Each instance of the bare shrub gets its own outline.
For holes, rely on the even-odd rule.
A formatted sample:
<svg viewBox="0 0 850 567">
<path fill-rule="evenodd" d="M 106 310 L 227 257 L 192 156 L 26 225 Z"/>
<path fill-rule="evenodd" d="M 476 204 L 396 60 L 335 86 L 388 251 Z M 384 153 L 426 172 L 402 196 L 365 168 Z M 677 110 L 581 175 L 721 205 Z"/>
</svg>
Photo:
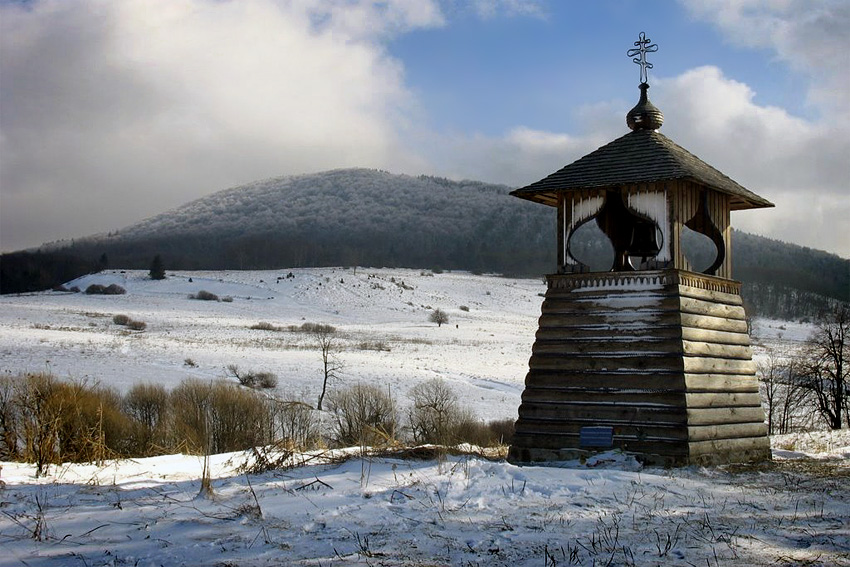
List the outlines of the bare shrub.
<svg viewBox="0 0 850 567">
<path fill-rule="evenodd" d="M 241 385 L 251 388 L 261 388 L 268 389 L 275 388 L 278 383 L 278 378 L 274 373 L 268 372 L 241 372 L 236 364 L 227 365 L 227 371 L 238 380 Z"/>
<path fill-rule="evenodd" d="M 294 450 L 305 450 L 315 448 L 320 443 L 320 426 L 316 410 L 302 401 L 273 401 L 273 411 L 276 428 L 275 437 L 280 440 L 284 447 Z"/>
<path fill-rule="evenodd" d="M 216 382 L 211 389 L 209 406 L 210 410 L 210 453 L 220 453 L 247 449 L 272 442 L 273 425 L 271 407 L 267 398 L 251 390 L 240 389 L 224 382 Z"/>
<path fill-rule="evenodd" d="M 90 295 L 94 294 L 107 295 L 121 295 L 126 293 L 126 290 L 122 287 L 113 283 L 108 286 L 104 286 L 99 284 L 91 284 L 86 288 L 85 293 Z"/>
<path fill-rule="evenodd" d="M 215 294 L 204 290 L 201 290 L 196 293 L 189 295 L 189 299 L 201 300 L 206 301 L 219 301 L 219 297 Z"/>
<path fill-rule="evenodd" d="M 358 383 L 341 390 L 333 392 L 328 396 L 328 408 L 334 419 L 333 429 L 334 441 L 338 446 L 373 446 L 386 445 L 395 439 L 398 422 L 394 402 L 389 392 L 370 384 Z"/>
<path fill-rule="evenodd" d="M 127 328 L 133 330 L 138 331 L 142 331 L 146 329 L 147 325 L 145 322 L 141 321 L 134 320 L 130 320 L 127 324 Z"/>
<path fill-rule="evenodd" d="M 106 287 L 103 294 L 110 295 L 119 295 L 126 294 L 125 288 L 113 283 Z"/>
<path fill-rule="evenodd" d="M 231 296 L 223 296 L 221 299 L 222 302 L 230 303 L 234 301 L 233 297 Z"/>
<path fill-rule="evenodd" d="M 334 334 L 337 330 L 336 328 L 330 325 L 318 323 L 306 322 L 301 325 L 300 327 L 296 327 L 296 329 L 302 332 L 308 333 L 321 334 Z"/>
<path fill-rule="evenodd" d="M 59 462 L 58 449 L 58 432 L 61 408 L 57 407 L 53 397 L 56 386 L 56 380 L 51 374 L 39 373 L 20 377 L 15 399 L 15 404 L 17 408 L 18 428 L 17 432 L 22 449 L 20 453 L 21 459 L 36 464 L 36 476 L 42 475 L 50 464 Z"/>
<path fill-rule="evenodd" d="M 438 308 L 432 311 L 429 317 L 429 321 L 438 324 L 438 327 L 441 327 L 441 325 L 449 322 L 449 318 L 447 313 Z"/>
<path fill-rule="evenodd" d="M 412 435 L 415 442 L 448 445 L 456 444 L 461 439 L 460 430 L 462 424 L 474 421 L 471 412 L 462 406 L 455 391 L 443 379 L 435 378 L 415 385 L 409 394 L 413 403 L 408 415 Z"/>
<path fill-rule="evenodd" d="M 279 331 L 283 330 L 280 327 L 276 326 L 271 323 L 267 322 L 258 322 L 250 327 L 250 329 L 254 330 L 275 331 Z"/>
<path fill-rule="evenodd" d="M 458 423 L 456 430 L 456 436 L 455 443 L 467 443 L 481 447 L 496 447 L 510 444 L 514 431 L 514 420 L 508 419 L 483 422 L 476 419 L 469 419 Z"/>
<path fill-rule="evenodd" d="M 276 387 L 278 383 L 278 378 L 274 373 L 268 372 L 260 372 L 255 375 L 256 384 L 259 388 L 268 389 L 272 389 Z"/>
<path fill-rule="evenodd" d="M 132 423 L 128 440 L 128 450 L 130 455 L 150 456 L 158 453 L 168 444 L 167 429 L 167 421 L 169 402 L 169 395 L 167 391 L 162 385 L 149 383 L 141 383 L 133 386 L 123 399 L 123 410 L 130 419 Z"/>
<path fill-rule="evenodd" d="M 249 389 L 241 389 L 225 382 L 205 382 L 191 378 L 185 380 L 171 392 L 170 398 L 172 409 L 174 435 L 178 444 L 190 452 L 200 454 L 219 453 L 240 450 L 272 442 L 273 423 L 270 403 L 265 397 Z"/>
<path fill-rule="evenodd" d="M 383 341 L 375 340 L 377 341 L 361 341 L 356 347 L 360 350 L 367 350 L 383 352 L 390 352 L 391 348 Z"/>
<path fill-rule="evenodd" d="M 459 308 L 461 311 L 468 312 L 470 311 L 470 309 L 469 307 L 465 305 L 461 305 Z"/>
<path fill-rule="evenodd" d="M 17 453 L 21 458 L 36 464 L 37 475 L 42 474 L 47 465 L 64 461 L 83 462 L 99 462 L 105 459 L 122 455 L 125 448 L 129 422 L 121 410 L 121 399 L 119 394 L 113 390 L 85 382 L 62 382 L 47 374 L 30 374 L 18 378 L 14 399 L 17 446 L 23 448 Z"/>
<path fill-rule="evenodd" d="M 0 375 L 0 461 L 10 461 L 18 458 L 19 450 L 18 441 L 20 436 L 19 409 L 16 404 L 17 390 L 16 385 L 20 378 L 15 378 L 9 375 Z"/>
<path fill-rule="evenodd" d="M 112 320 L 114 324 L 121 325 L 123 326 L 128 324 L 132 320 L 126 315 L 118 314 L 114 316 Z"/>
<path fill-rule="evenodd" d="M 96 384 L 80 382 L 58 382 L 54 397 L 54 402 L 59 410 L 60 418 L 58 430 L 61 461 L 84 462 L 101 462 L 105 459 L 117 457 L 126 453 L 126 441 L 130 423 L 121 410 L 121 397 L 116 390 Z"/>
<path fill-rule="evenodd" d="M 169 393 L 169 404 L 172 410 L 170 428 L 173 438 L 173 446 L 189 453 L 200 454 L 209 446 L 208 423 L 209 402 L 211 387 L 210 383 L 192 378 L 184 380 Z"/>
</svg>

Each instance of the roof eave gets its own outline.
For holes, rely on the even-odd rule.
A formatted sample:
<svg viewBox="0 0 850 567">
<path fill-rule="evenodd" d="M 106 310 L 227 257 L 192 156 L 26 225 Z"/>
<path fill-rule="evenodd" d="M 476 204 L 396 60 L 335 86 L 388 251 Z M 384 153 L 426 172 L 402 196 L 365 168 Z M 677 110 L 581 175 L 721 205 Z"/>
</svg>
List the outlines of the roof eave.
<svg viewBox="0 0 850 567">
<path fill-rule="evenodd" d="M 567 187 L 533 190 L 529 188 L 536 184 L 514 190 L 509 195 L 537 203 L 556 207 L 558 203 L 558 192 L 572 192 L 615 189 L 628 183 L 616 183 L 606 185 L 575 187 Z M 661 183 L 669 181 L 686 180 L 691 181 L 723 194 L 730 195 L 730 210 L 735 211 L 762 208 L 770 208 L 776 206 L 771 202 L 756 195 L 756 199 L 747 198 L 744 196 L 731 193 L 718 188 L 690 176 L 656 179 L 648 182 Z M 640 181 L 644 183 L 648 181 Z"/>
</svg>

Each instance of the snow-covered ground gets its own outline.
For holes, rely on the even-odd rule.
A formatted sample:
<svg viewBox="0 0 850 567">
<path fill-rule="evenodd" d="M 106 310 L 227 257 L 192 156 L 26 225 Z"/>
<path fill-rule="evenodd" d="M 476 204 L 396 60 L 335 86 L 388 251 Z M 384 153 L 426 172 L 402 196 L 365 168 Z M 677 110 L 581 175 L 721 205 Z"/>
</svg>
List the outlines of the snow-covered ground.
<svg viewBox="0 0 850 567">
<path fill-rule="evenodd" d="M 0 490 L 0 564 L 68 566 L 123 565 L 154 566 L 317 565 L 504 566 L 597 565 L 747 566 L 758 565 L 850 565 L 850 466 L 850 432 L 823 438 L 782 439 L 785 448 L 772 464 L 720 468 L 644 469 L 624 455 L 608 454 L 582 464 L 574 462 L 557 467 L 521 467 L 473 456 L 450 456 L 444 459 L 416 460 L 350 455 L 349 460 L 314 458 L 313 464 L 258 474 L 239 474 L 247 456 L 236 454 L 212 456 L 213 496 L 199 497 L 202 459 L 177 455 L 93 465 L 69 465 L 53 468 L 48 476 L 35 480 L 33 466 L 3 463 L 6 488 Z"/>
<path fill-rule="evenodd" d="M 249 457 L 239 454 L 213 456 L 213 497 L 198 499 L 202 460 L 182 455 L 50 468 L 49 475 L 36 479 L 32 465 L 2 462 L 0 497 L 0 565 L 466 565 L 850 565 L 850 431 L 773 438 L 775 460 L 771 464 L 714 468 L 644 469 L 625 455 L 613 454 L 557 467 L 519 467 L 473 455 L 419 460 L 340 453 L 313 456 L 307 465 L 246 476 L 239 469 Z M 278 374 L 277 396 L 316 399 L 320 386 L 320 356 L 302 333 L 250 330 L 260 320 L 284 327 L 308 322 L 333 324 L 344 336 L 339 358 L 345 368 L 336 386 L 358 380 L 389 386 L 402 404 L 413 384 L 436 375 L 445 378 L 482 419 L 515 417 L 545 287 L 542 281 L 407 270 L 326 268 L 271 272 L 176 273 L 157 283 L 141 272 L 108 272 L 69 283 L 83 289 L 91 283 L 116 283 L 128 289 L 125 296 L 91 296 L 56 292 L 0 297 L 0 371 L 11 374 L 48 370 L 60 377 L 95 379 L 124 391 L 139 380 L 175 385 L 185 377 L 224 378 L 228 364 Z M 773 345 L 786 352 L 808 336 L 810 327 L 779 321 L 756 322 L 757 358 Z M 145 332 L 131 332 L 111 321 L 117 313 L 148 323 Z M 201 290 L 232 297 L 233 302 L 207 302 L 187 299 Z M 427 320 L 432 307 L 448 312 L 450 323 L 439 327 Z"/>
</svg>

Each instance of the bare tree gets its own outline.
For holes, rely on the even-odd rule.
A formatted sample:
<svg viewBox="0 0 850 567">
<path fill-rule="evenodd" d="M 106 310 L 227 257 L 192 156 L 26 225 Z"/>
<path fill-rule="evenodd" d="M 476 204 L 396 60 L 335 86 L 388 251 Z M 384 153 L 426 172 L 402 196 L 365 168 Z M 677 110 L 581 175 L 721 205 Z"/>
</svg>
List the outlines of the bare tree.
<svg viewBox="0 0 850 567">
<path fill-rule="evenodd" d="M 449 318 L 447 313 L 438 308 L 433 310 L 429 317 L 429 322 L 437 323 L 439 328 L 443 324 L 449 322 Z"/>
<path fill-rule="evenodd" d="M 317 402 L 317 409 L 322 410 L 323 403 L 327 390 L 328 383 L 331 378 L 335 378 L 342 367 L 341 363 L 337 360 L 335 355 L 338 345 L 338 336 L 336 333 L 336 328 L 330 325 L 320 324 L 314 324 L 306 327 L 313 338 L 314 342 L 319 349 L 321 353 L 323 369 L 323 379 L 322 390 Z"/>
<path fill-rule="evenodd" d="M 820 322 L 817 329 L 807 342 L 802 379 L 802 385 L 813 397 L 818 411 L 831 429 L 841 429 L 843 418 L 850 425 L 848 395 L 848 381 L 850 373 L 847 362 L 847 341 L 850 328 L 850 308 L 843 305 Z"/>
<path fill-rule="evenodd" d="M 809 392 L 803 388 L 800 378 L 801 370 L 797 356 L 787 359 L 780 358 L 775 352 L 769 352 L 767 360 L 758 364 L 757 374 L 761 385 L 761 392 L 766 411 L 768 430 L 769 435 L 790 433 L 796 417 L 805 419 L 804 409 L 810 402 Z"/>
</svg>

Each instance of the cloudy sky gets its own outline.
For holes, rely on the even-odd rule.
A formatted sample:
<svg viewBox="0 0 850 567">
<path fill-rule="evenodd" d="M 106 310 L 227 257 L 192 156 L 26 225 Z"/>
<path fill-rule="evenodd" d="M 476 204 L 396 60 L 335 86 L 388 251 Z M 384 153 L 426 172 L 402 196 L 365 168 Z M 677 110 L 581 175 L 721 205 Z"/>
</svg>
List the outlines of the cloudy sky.
<svg viewBox="0 0 850 567">
<path fill-rule="evenodd" d="M 650 98 L 666 114 L 662 132 L 751 190 L 775 202 L 775 209 L 733 213 L 733 224 L 742 229 L 850 257 L 850 2 L 843 0 L 683 0 L 679 1 L 583 0 L 0 0 L 0 248 L 6 251 L 113 230 L 225 188 L 263 178 L 356 166 L 520 185 L 535 181 L 626 132 L 625 114 L 638 99 L 639 68 L 625 55 L 642 30 L 660 49 L 650 56 Z"/>
</svg>

